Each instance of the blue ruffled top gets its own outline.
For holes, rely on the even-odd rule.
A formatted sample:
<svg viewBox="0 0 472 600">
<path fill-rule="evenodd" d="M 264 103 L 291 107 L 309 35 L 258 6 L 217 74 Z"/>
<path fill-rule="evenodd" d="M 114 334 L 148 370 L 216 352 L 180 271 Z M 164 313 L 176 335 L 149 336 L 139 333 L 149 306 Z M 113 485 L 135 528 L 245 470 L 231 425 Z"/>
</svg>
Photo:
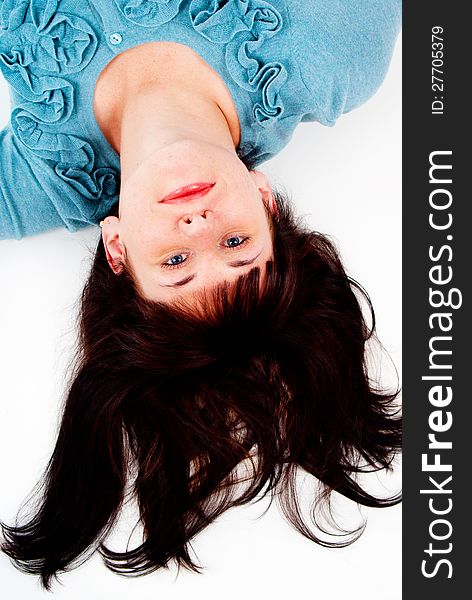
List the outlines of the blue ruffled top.
<svg viewBox="0 0 472 600">
<path fill-rule="evenodd" d="M 380 85 L 388 67 L 401 20 L 401 0 L 0 0 L 0 67 L 10 89 L 11 119 L 0 135 L 0 239 L 21 237 L 61 226 L 73 231 L 103 219 L 119 198 L 119 156 L 108 143 L 96 121 L 93 110 L 93 94 L 99 74 L 114 57 L 125 50 L 150 41 L 177 41 L 193 49 L 221 76 L 231 94 L 241 123 L 241 139 L 237 154 L 252 168 L 275 155 L 286 145 L 298 123 L 309 120 L 332 126 L 339 116 L 366 101 Z"/>
</svg>

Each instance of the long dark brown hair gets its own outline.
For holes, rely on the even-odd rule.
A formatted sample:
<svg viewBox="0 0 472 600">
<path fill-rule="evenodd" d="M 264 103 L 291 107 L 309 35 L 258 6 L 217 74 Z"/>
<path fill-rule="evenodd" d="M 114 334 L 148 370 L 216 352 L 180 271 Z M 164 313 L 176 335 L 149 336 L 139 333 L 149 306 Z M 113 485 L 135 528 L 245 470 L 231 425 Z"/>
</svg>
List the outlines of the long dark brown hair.
<svg viewBox="0 0 472 600">
<path fill-rule="evenodd" d="M 367 293 L 345 273 L 336 249 L 326 236 L 309 230 L 296 218 L 282 194 L 275 193 L 278 211 L 271 219 L 275 255 L 262 278 L 257 267 L 231 284 L 218 286 L 207 299 L 205 311 L 144 300 L 127 270 L 117 276 L 109 268 L 101 240 L 81 300 L 79 347 L 74 375 L 67 393 L 58 439 L 38 492 L 38 501 L 27 523 L 3 527 L 3 549 L 23 571 L 41 575 L 43 586 L 50 588 L 52 577 L 78 564 L 98 549 L 108 567 L 119 574 L 140 575 L 154 571 L 174 559 L 178 565 L 198 572 L 201 568 L 190 555 L 190 540 L 227 509 L 269 494 L 276 499 L 289 522 L 306 537 L 325 546 L 345 546 L 362 534 L 362 527 L 332 540 L 320 536 L 315 509 L 310 513 L 311 525 L 303 515 L 297 493 L 296 473 L 299 468 L 315 476 L 313 499 L 328 506 L 333 489 L 357 503 L 374 507 L 392 506 L 400 497 L 378 498 L 365 491 L 356 479 L 359 471 L 389 469 L 400 444 L 401 421 L 394 402 L 399 392 L 378 390 L 369 379 L 366 363 L 366 342 L 374 337 L 375 316 Z M 137 502 L 144 534 L 142 543 L 132 550 L 114 552 L 105 545 L 105 538 L 119 514 L 129 486 Z"/>
</svg>

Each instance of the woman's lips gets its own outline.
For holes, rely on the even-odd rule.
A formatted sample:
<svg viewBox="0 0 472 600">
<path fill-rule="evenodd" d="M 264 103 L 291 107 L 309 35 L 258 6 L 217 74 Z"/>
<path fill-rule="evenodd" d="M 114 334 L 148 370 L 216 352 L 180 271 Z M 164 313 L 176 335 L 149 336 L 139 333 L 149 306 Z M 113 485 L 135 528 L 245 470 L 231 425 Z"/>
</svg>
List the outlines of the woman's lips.
<svg viewBox="0 0 472 600">
<path fill-rule="evenodd" d="M 212 189 L 215 183 L 194 183 L 175 190 L 160 200 L 161 203 L 170 203 L 177 204 L 187 202 L 205 195 Z"/>
</svg>

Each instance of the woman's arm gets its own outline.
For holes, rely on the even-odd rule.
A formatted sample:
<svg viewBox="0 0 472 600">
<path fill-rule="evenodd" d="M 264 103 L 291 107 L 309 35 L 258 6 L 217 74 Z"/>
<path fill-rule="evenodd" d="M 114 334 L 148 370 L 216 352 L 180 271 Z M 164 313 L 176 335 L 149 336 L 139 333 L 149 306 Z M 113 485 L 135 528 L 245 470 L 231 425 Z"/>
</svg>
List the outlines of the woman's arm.
<svg viewBox="0 0 472 600">
<path fill-rule="evenodd" d="M 47 165 L 28 157 L 18 141 L 12 134 L 11 130 L 8 125 L 0 133 L 0 239 L 17 239 L 57 227 L 64 226 L 64 222 L 42 183 L 39 171 L 46 171 Z"/>
<path fill-rule="evenodd" d="M 30 152 L 12 131 L 10 124 L 0 132 L 0 239 L 18 239 L 61 227 L 74 231 L 97 222 L 109 212 L 111 206 L 118 198 L 115 192 L 117 178 L 111 168 L 97 169 L 89 173 L 88 164 L 79 168 L 72 162 L 49 160 L 35 152 Z M 80 155 L 77 149 L 73 154 L 77 162 Z M 92 150 L 85 144 L 84 154 Z"/>
<path fill-rule="evenodd" d="M 367 101 L 378 89 L 385 77 L 401 25 L 401 0 L 307 0 L 288 3 L 292 28 L 292 49 L 304 84 L 307 90 L 306 112 L 302 121 L 318 121 L 325 125 L 333 125 L 342 114 L 350 111 Z"/>
</svg>

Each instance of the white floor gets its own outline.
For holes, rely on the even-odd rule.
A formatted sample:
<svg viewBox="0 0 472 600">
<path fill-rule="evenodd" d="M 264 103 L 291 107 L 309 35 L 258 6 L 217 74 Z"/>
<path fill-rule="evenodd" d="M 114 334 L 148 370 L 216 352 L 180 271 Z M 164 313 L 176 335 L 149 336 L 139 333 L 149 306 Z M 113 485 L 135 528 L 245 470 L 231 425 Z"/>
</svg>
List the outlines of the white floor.
<svg viewBox="0 0 472 600">
<path fill-rule="evenodd" d="M 265 517 L 255 520 L 266 504 L 232 510 L 195 540 L 193 546 L 206 570 L 202 576 L 182 572 L 176 580 L 175 570 L 127 581 L 106 570 L 96 556 L 77 570 L 61 577 L 63 585 L 54 587 L 53 598 L 72 600 L 132 599 L 147 600 L 152 598 L 208 600 L 246 598 L 250 600 L 315 599 L 327 592 L 330 599 L 398 600 L 401 596 L 401 508 L 361 511 L 368 519 L 367 529 L 359 541 L 345 550 L 330 550 L 314 545 L 290 528 L 273 505 Z M 369 291 L 377 315 L 378 335 L 400 373 L 401 361 L 401 45 L 399 41 L 387 79 L 376 95 L 365 105 L 340 119 L 333 129 L 311 123 L 300 125 L 288 147 L 276 158 L 260 167 L 277 183 L 281 184 L 292 194 L 300 213 L 306 214 L 313 228 L 333 236 L 340 248 L 349 273 Z M 73 313 L 98 233 L 96 227 L 74 234 L 59 230 L 25 240 L 0 242 L 0 423 L 0 519 L 10 523 L 45 466 L 53 446 L 62 391 L 74 341 Z M 6 600 L 33 600 L 46 596 L 35 578 L 18 573 L 3 554 L 0 558 L 0 596 Z M 0 125 L 8 119 L 8 98 L 4 82 L 0 80 Z M 383 360 L 383 383 L 395 383 L 395 374 L 388 360 Z M 356 506 L 342 503 L 343 510 L 356 517 Z M 383 488 L 373 475 L 370 482 L 374 489 Z M 399 474 L 388 482 L 393 487 L 400 485 Z"/>
</svg>

